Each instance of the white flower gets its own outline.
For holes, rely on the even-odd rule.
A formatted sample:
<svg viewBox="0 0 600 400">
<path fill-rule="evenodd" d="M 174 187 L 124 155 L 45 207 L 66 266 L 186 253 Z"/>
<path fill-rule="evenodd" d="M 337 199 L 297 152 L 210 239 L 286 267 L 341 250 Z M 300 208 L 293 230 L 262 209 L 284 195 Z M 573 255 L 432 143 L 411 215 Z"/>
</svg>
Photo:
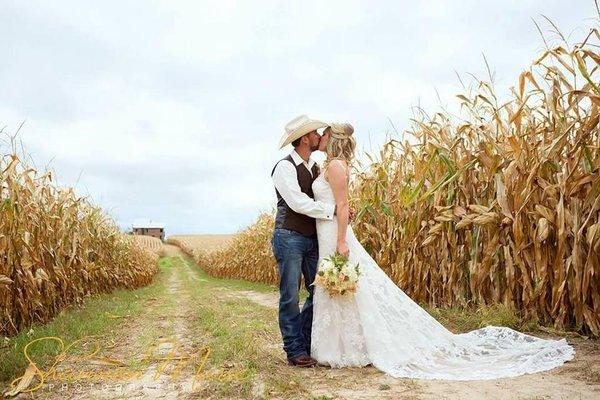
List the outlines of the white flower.
<svg viewBox="0 0 600 400">
<path fill-rule="evenodd" d="M 322 260 L 320 265 L 320 269 L 324 271 L 329 271 L 333 269 L 334 268 L 334 264 L 328 259 L 327 258 Z"/>
<path fill-rule="evenodd" d="M 357 280 L 358 276 L 355 269 L 354 268 L 350 268 L 347 272 L 346 274 L 350 279 L 350 280 L 354 282 Z"/>
</svg>

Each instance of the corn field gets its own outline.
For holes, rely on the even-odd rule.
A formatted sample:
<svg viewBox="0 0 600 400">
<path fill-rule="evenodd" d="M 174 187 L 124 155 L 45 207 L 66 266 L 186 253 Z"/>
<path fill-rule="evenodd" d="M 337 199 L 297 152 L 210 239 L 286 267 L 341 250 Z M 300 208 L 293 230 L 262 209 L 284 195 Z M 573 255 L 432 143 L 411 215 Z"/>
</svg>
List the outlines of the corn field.
<svg viewBox="0 0 600 400">
<path fill-rule="evenodd" d="M 148 251 L 148 252 L 160 255 L 163 247 L 163 241 L 155 237 L 144 235 L 124 235 L 125 239 L 134 242 L 138 246 Z"/>
<path fill-rule="evenodd" d="M 201 252 L 214 251 L 222 249 L 228 246 L 231 242 L 233 235 L 224 234 L 220 235 L 176 235 L 170 236 L 166 239 L 166 243 L 177 246 L 193 258 L 197 258 Z"/>
<path fill-rule="evenodd" d="M 572 48 L 558 47 L 547 50 L 520 76 L 507 101 L 498 100 L 491 82 L 478 80 L 457 97 L 462 111 L 459 117 L 443 110 L 429 117 L 422 109 L 406 134 L 415 138 L 413 142 L 392 135 L 377 154 L 367 154 L 369 161 L 357 166 L 351 189 L 351 202 L 358 212 L 353 228 L 366 249 L 399 287 L 420 304 L 442 307 L 504 304 L 523 318 L 565 329 L 600 335 L 600 144 L 599 122 L 600 91 L 598 42 L 600 38 L 597 30 L 592 30 L 583 43 Z M 238 236 L 228 250 L 198 256 L 198 262 L 212 274 L 273 283 L 278 280 L 269 241 L 272 231 L 272 216 L 262 215 L 255 224 Z"/>
<path fill-rule="evenodd" d="M 397 284 L 418 302 L 445 306 L 503 303 L 523 316 L 564 329 L 586 330 L 600 335 L 600 220 L 600 139 L 598 127 L 600 100 L 598 69 L 600 62 L 596 47 L 585 44 L 570 50 L 559 47 L 546 51 L 529 70 L 522 73 L 509 101 L 500 105 L 489 82 L 480 82 L 474 91 L 457 96 L 467 116 L 459 124 L 443 113 L 416 121 L 410 134 L 418 139 L 418 144 L 390 140 L 353 183 L 353 203 L 361 212 L 355 228 L 363 244 Z M 596 30 L 592 37 L 599 38 Z"/>
<path fill-rule="evenodd" d="M 35 322 L 47 322 L 62 309 L 72 304 L 81 302 L 88 295 L 110 292 L 116 288 L 136 288 L 150 283 L 157 270 L 157 255 L 143 249 L 123 236 L 114 222 L 84 198 L 78 196 L 69 188 L 60 188 L 54 183 L 51 172 L 39 173 L 21 160 L 12 148 L 0 160 L 0 335 L 12 335 Z"/>
<path fill-rule="evenodd" d="M 170 237 L 167 242 L 177 245 L 194 258 L 197 263 L 209 274 L 216 277 L 242 279 L 257 282 L 263 282 L 273 284 L 278 283 L 278 269 L 270 247 L 270 241 L 274 226 L 274 218 L 272 213 L 263 213 L 258 217 L 257 221 L 248 228 L 234 236 L 227 246 L 221 245 L 210 247 L 198 241 L 194 245 L 190 245 L 193 241 L 183 241 L 177 237 Z"/>
</svg>

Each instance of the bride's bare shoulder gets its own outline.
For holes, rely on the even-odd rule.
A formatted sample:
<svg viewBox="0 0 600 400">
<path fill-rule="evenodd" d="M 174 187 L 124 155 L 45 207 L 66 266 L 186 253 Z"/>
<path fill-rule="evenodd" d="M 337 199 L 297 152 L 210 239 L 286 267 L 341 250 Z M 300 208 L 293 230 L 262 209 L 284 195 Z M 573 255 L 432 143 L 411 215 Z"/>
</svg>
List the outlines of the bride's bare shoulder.
<svg viewBox="0 0 600 400">
<path fill-rule="evenodd" d="M 332 175 L 339 177 L 348 177 L 348 164 L 346 160 L 336 158 L 329 161 L 326 166 L 324 172 L 324 177 L 328 182 L 328 177 Z"/>
</svg>

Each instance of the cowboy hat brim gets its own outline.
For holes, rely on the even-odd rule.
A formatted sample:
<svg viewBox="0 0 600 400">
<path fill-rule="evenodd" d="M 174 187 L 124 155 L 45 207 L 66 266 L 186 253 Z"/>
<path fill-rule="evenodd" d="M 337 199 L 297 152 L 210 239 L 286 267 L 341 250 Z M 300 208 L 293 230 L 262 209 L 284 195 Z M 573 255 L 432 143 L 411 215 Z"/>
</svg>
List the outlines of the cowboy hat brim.
<svg viewBox="0 0 600 400">
<path fill-rule="evenodd" d="M 316 131 L 316 130 L 321 128 L 325 128 L 330 125 L 322 121 L 312 120 L 290 132 L 286 132 L 282 137 L 279 144 L 279 149 L 280 149 L 297 139 L 312 131 Z"/>
</svg>

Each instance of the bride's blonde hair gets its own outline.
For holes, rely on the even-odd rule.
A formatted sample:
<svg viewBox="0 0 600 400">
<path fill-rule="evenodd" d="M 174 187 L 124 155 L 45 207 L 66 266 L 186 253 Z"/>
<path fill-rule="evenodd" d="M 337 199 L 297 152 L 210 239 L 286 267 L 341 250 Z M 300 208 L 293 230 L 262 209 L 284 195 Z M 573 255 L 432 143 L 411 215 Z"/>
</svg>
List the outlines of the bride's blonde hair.
<svg viewBox="0 0 600 400">
<path fill-rule="evenodd" d="M 327 157 L 324 163 L 324 168 L 326 168 L 331 161 L 335 159 L 340 159 L 346 161 L 349 166 L 350 166 L 354 157 L 356 142 L 353 136 L 354 130 L 353 126 L 348 123 L 337 124 L 335 123 L 330 125 L 327 129 L 329 129 L 329 137 L 326 151 Z"/>
</svg>

